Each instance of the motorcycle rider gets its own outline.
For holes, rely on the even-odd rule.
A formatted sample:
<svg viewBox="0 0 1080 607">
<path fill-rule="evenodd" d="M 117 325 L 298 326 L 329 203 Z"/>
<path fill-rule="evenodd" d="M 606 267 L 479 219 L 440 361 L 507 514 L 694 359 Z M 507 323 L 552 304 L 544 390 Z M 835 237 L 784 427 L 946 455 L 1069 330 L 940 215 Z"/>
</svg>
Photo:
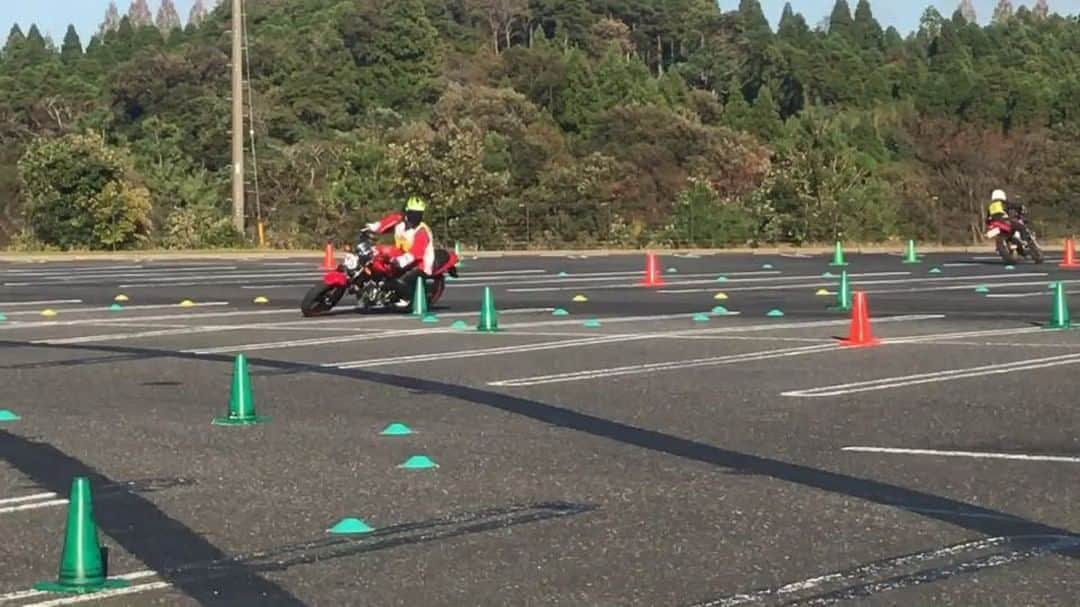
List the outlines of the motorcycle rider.
<svg viewBox="0 0 1080 607">
<path fill-rule="evenodd" d="M 396 274 L 388 281 L 388 285 L 399 298 L 394 307 L 403 308 L 408 307 L 411 294 L 418 277 L 430 275 L 434 270 L 435 253 L 433 232 L 423 221 L 426 204 L 424 200 L 417 196 L 411 196 L 407 201 L 402 211 L 390 213 L 381 219 L 366 226 L 366 231 L 378 235 L 394 230 L 394 242 L 397 252 L 391 261 Z"/>
<path fill-rule="evenodd" d="M 1027 229 L 1023 222 L 1027 214 L 1026 206 L 1019 202 L 1010 202 L 1004 190 L 998 189 L 993 191 L 990 203 L 987 208 L 987 223 L 993 220 L 1008 220 L 1013 233 L 1017 234 L 1023 239 L 1027 239 Z"/>
</svg>

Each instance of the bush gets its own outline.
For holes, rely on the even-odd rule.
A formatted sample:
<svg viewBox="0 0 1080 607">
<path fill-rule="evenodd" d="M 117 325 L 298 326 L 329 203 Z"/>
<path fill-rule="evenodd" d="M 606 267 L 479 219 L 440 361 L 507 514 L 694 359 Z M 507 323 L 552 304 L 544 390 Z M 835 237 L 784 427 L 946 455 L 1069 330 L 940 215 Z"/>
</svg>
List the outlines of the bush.
<svg viewBox="0 0 1080 607">
<path fill-rule="evenodd" d="M 207 205 L 196 205 L 191 207 L 178 208 L 172 211 L 165 222 L 164 245 L 168 248 L 177 249 L 222 248 L 239 246 L 243 241 L 242 235 L 237 232 L 229 217 L 217 208 Z"/>
<path fill-rule="evenodd" d="M 72 134 L 52 139 L 42 138 L 32 143 L 19 161 L 19 176 L 27 209 L 27 222 L 32 236 L 43 244 L 62 248 L 105 249 L 127 248 L 145 241 L 150 230 L 150 196 L 148 190 L 137 183 L 132 163 L 125 151 L 107 146 L 100 136 L 93 134 Z"/>
</svg>

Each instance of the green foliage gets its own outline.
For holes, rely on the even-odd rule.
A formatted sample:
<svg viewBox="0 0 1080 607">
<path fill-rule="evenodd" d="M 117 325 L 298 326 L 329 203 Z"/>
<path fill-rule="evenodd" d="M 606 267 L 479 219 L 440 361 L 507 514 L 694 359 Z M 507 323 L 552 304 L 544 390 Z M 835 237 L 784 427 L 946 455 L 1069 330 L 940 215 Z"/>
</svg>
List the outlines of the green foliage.
<svg viewBox="0 0 1080 607">
<path fill-rule="evenodd" d="M 149 232 L 150 199 L 148 190 L 135 183 L 131 161 L 124 151 L 109 147 L 99 136 L 71 134 L 52 140 L 40 140 L 31 144 L 19 162 L 19 171 L 24 194 L 27 200 L 28 224 L 35 237 L 44 244 L 68 248 L 122 248 L 143 241 Z"/>
<path fill-rule="evenodd" d="M 919 237 L 952 241 L 976 239 L 985 195 L 997 186 L 1030 201 L 1038 227 L 1057 235 L 1076 229 L 1080 79 L 1080 19 L 1047 14 L 1045 3 L 1014 11 L 1006 1 L 988 27 L 927 8 L 917 32 L 907 38 L 874 19 L 875 0 L 837 0 L 825 27 L 813 27 L 788 3 L 774 34 L 758 0 L 741 0 L 727 13 L 712 0 L 291 0 L 249 3 L 251 111 L 247 183 L 249 218 L 263 220 L 272 246 L 299 247 L 354 236 L 358 227 L 415 192 L 430 198 L 429 221 L 441 241 L 461 240 L 487 247 L 673 243 L 702 246 Z M 140 19 L 118 18 L 88 39 L 69 27 L 58 48 L 35 27 L 13 27 L 0 52 L 0 241 L 59 247 L 217 247 L 252 240 L 230 228 L 230 6 L 224 3 L 198 23 L 164 32 Z"/>
</svg>

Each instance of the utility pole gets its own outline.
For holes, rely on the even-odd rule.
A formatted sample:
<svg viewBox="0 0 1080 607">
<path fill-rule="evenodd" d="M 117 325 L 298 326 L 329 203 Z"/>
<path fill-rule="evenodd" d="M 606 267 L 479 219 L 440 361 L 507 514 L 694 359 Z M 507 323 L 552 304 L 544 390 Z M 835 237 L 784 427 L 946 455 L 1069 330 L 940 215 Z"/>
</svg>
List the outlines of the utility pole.
<svg viewBox="0 0 1080 607">
<path fill-rule="evenodd" d="M 232 144 L 233 170 L 233 190 L 232 197 L 234 226 L 241 234 L 245 233 L 244 127 L 243 108 L 243 91 L 242 48 L 243 34 L 242 0 L 233 0 L 232 5 Z"/>
</svg>

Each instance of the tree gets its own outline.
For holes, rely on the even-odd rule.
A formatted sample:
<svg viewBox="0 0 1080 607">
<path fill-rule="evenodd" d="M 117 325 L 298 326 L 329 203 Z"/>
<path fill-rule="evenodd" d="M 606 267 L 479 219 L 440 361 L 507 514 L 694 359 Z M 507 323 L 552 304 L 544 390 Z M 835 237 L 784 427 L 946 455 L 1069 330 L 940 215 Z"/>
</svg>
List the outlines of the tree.
<svg viewBox="0 0 1080 607">
<path fill-rule="evenodd" d="M 11 54 L 24 45 L 26 38 L 18 24 L 14 24 L 10 30 L 4 48 L 4 55 L 10 57 Z"/>
<path fill-rule="evenodd" d="M 81 41 L 73 25 L 69 25 L 66 32 L 61 49 L 61 57 L 66 62 L 70 62 L 82 57 L 83 51 Z"/>
<path fill-rule="evenodd" d="M 132 26 L 136 29 L 153 25 L 152 13 L 146 0 L 132 0 L 127 15 L 131 21 Z"/>
<path fill-rule="evenodd" d="M 472 10 L 483 16 L 488 25 L 491 36 L 493 52 L 498 55 L 502 49 L 510 47 L 513 34 L 515 27 L 528 22 L 529 10 L 528 0 L 469 0 Z"/>
<path fill-rule="evenodd" d="M 99 34 L 116 31 L 120 24 L 121 18 L 115 0 L 111 0 L 105 14 L 104 18 L 99 28 Z"/>
<path fill-rule="evenodd" d="M 188 21 L 189 27 L 192 26 L 196 27 L 201 26 L 208 16 L 208 12 L 206 8 L 203 0 L 195 0 L 191 8 Z"/>
<path fill-rule="evenodd" d="M 172 0 L 161 0 L 161 4 L 157 13 L 155 23 L 157 28 L 166 36 L 175 29 L 181 29 L 181 21 L 174 4 Z"/>
<path fill-rule="evenodd" d="M 27 204 L 28 222 L 35 238 L 46 244 L 66 248 L 123 248 L 137 244 L 149 234 L 149 193 L 136 183 L 131 160 L 124 151 L 110 148 L 100 136 L 71 134 L 57 139 L 43 139 L 31 144 L 19 162 L 19 174 Z"/>
<path fill-rule="evenodd" d="M 853 23 L 853 30 L 857 41 L 860 46 L 865 49 L 877 49 L 881 48 L 883 41 L 883 31 L 879 23 L 874 17 L 868 0 L 859 0 L 855 11 Z"/>
<path fill-rule="evenodd" d="M 739 19 L 744 31 L 753 34 L 771 33 L 771 29 L 762 9 L 759 0 L 740 0 L 738 11 Z M 785 12 L 790 11 L 790 4 L 785 5 Z"/>
<path fill-rule="evenodd" d="M 961 0 L 958 10 L 962 17 L 969 23 L 973 24 L 977 23 L 977 16 L 975 8 L 971 0 Z"/>
<path fill-rule="evenodd" d="M 1032 10 L 1034 16 L 1039 19 L 1044 19 L 1048 18 L 1049 14 L 1049 8 L 1047 0 L 1037 0 Z"/>
<path fill-rule="evenodd" d="M 1011 19 L 1014 14 L 1014 9 L 1011 0 L 999 0 L 993 12 L 992 23 L 997 24 L 1001 24 Z"/>
<path fill-rule="evenodd" d="M 853 20 L 851 14 L 850 8 L 846 0 L 836 0 L 829 18 L 829 30 L 830 35 L 848 36 L 852 33 L 853 27 Z"/>
</svg>

